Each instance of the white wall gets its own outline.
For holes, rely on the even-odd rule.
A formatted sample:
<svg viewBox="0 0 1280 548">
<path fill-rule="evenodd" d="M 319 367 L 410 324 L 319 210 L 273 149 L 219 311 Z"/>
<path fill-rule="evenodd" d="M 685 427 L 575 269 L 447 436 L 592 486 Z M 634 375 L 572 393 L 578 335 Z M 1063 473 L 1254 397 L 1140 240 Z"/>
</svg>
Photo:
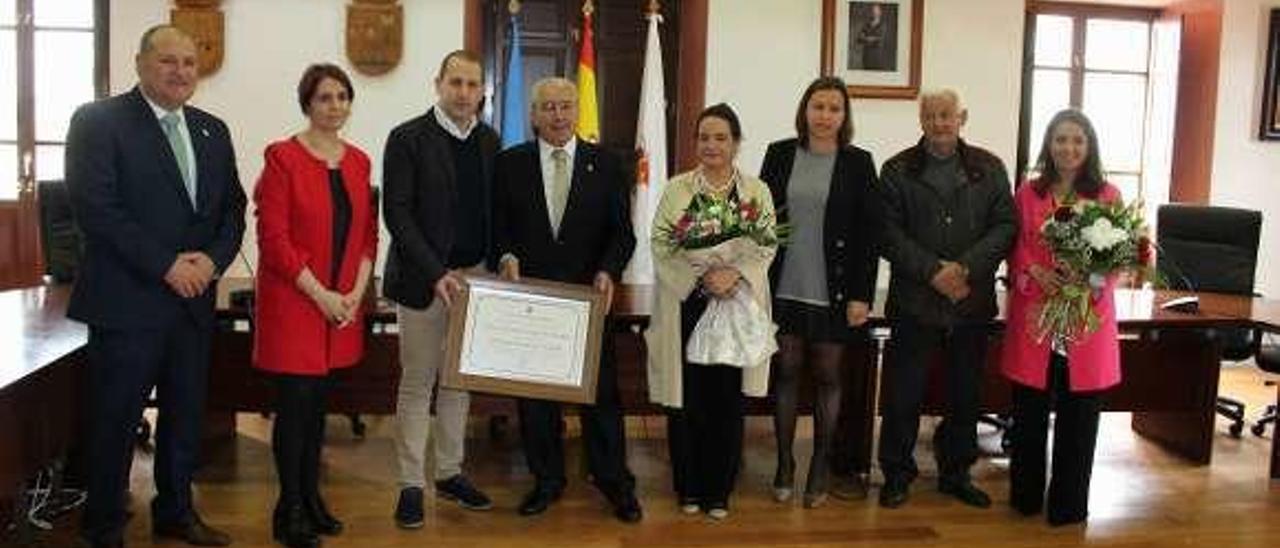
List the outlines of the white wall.
<svg viewBox="0 0 1280 548">
<path fill-rule="evenodd" d="M 242 183 L 250 195 L 262 166 L 262 151 L 267 144 L 306 127 L 296 101 L 296 84 L 306 66 L 317 61 L 338 63 L 352 76 L 356 97 L 345 137 L 370 154 L 374 164 L 373 181 L 381 181 L 381 152 L 389 129 L 400 122 L 421 113 L 436 99 L 431 81 L 442 57 L 463 44 L 463 3 L 459 0 L 403 0 L 405 30 L 402 61 L 390 74 L 372 78 L 359 75 L 347 62 L 344 41 L 347 2 L 304 0 L 230 0 L 222 2 L 225 27 L 225 52 L 221 69 L 201 83 L 191 103 L 219 115 L 228 123 L 236 149 Z M 116 93 L 129 89 L 136 81 L 133 59 L 139 35 L 149 26 L 168 21 L 169 0 L 130 0 L 111 2 L 111 92 Z M 244 248 L 251 263 L 258 264 L 251 213 Z M 381 242 L 384 251 L 388 239 L 384 228 Z"/>
<path fill-rule="evenodd" d="M 1257 138 L 1266 56 L 1266 37 L 1270 8 L 1280 8 L 1280 0 L 1229 0 L 1223 2 L 1224 8 L 1211 191 L 1211 204 L 1259 209 L 1264 213 L 1258 272 L 1258 290 L 1273 299 L 1280 295 L 1280 206 L 1280 142 L 1261 141 Z"/>
<path fill-rule="evenodd" d="M 303 120 L 295 104 L 294 89 L 302 68 L 314 61 L 331 61 L 347 66 L 344 50 L 345 3 L 308 0 L 229 0 L 222 3 L 226 21 L 226 54 L 220 71 L 202 83 L 193 102 L 222 116 L 231 126 L 244 185 L 250 193 L 261 166 L 261 150 L 269 142 L 302 128 Z M 791 135 L 795 103 L 807 82 L 818 74 L 821 3 L 815 0 L 711 0 L 708 42 L 707 102 L 729 101 L 742 116 L 746 138 L 739 164 L 749 172 L 757 171 L 768 141 Z M 1265 212 L 1263 243 L 1258 288 L 1272 296 L 1280 291 L 1280 194 L 1273 174 L 1280 173 L 1280 143 L 1259 142 L 1256 136 L 1268 8 L 1280 6 L 1280 0 L 1226 0 L 1212 186 L 1214 203 L 1259 208 Z M 965 137 L 994 151 L 1011 166 L 1016 152 L 1023 0 L 932 0 L 926 2 L 922 66 L 924 87 L 952 86 L 964 93 L 971 117 Z M 424 110 L 435 99 L 429 81 L 441 56 L 462 44 L 462 0 L 400 1 L 405 11 L 404 59 L 387 77 L 369 78 L 353 74 L 358 94 L 347 137 L 374 156 L 375 181 L 380 179 L 380 152 L 389 127 Z M 873 152 L 878 163 L 915 141 L 919 133 L 913 101 L 863 99 L 854 102 L 855 142 Z M 137 37 L 148 26 L 168 19 L 169 0 L 132 0 L 111 3 L 111 91 L 123 91 L 134 83 L 133 58 Z M 257 264 L 252 232 L 244 245 L 249 258 Z"/>
<path fill-rule="evenodd" d="M 821 2 L 789 0 L 710 0 L 707 73 L 707 104 L 726 101 L 738 111 L 746 139 L 740 152 L 739 165 L 748 172 L 757 172 L 768 142 L 795 134 L 793 122 L 796 104 L 806 85 L 820 73 Z M 931 0 L 926 2 L 923 24 L 922 87 L 953 87 L 963 95 L 971 116 L 964 138 L 997 153 L 1011 169 L 1016 156 L 1024 0 Z M 913 145 L 920 135 L 916 103 L 906 100 L 856 99 L 853 106 L 856 144 L 871 151 L 879 164 L 901 149 Z"/>
</svg>

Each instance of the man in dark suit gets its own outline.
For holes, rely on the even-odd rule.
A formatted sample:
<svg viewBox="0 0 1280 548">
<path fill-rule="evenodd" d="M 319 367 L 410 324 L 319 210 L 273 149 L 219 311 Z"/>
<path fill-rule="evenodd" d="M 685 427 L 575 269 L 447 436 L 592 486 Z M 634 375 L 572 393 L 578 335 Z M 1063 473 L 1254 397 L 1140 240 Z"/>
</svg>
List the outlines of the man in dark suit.
<svg viewBox="0 0 1280 548">
<path fill-rule="evenodd" d="M 611 301 L 614 287 L 634 249 L 635 240 L 629 218 L 629 190 L 617 159 L 598 146 L 576 139 L 573 129 L 577 118 L 577 93 L 574 84 L 562 78 L 546 78 L 533 85 L 531 112 L 537 139 L 505 150 L 498 156 L 495 180 L 494 232 L 501 274 L 512 281 L 524 276 L 578 284 L 591 284 Z M 613 505 L 615 517 L 627 523 L 641 520 L 642 510 L 634 495 L 634 477 L 627 468 L 623 422 L 619 404 L 616 369 L 608 336 L 604 337 L 595 404 L 584 406 L 581 417 L 589 470 L 594 484 Z M 521 398 L 518 403 L 524 452 L 537 484 L 518 507 L 521 515 L 540 514 L 558 499 L 566 483 L 563 447 L 563 423 L 559 403 Z"/>
<path fill-rule="evenodd" d="M 88 503 L 84 514 L 83 537 L 95 546 L 121 546 L 125 518 L 124 499 L 132 453 L 132 432 L 152 387 L 158 391 L 159 417 L 153 472 L 158 496 L 151 502 L 153 534 L 204 546 L 229 545 L 229 536 L 204 524 L 192 504 L 191 481 L 197 462 L 211 340 L 217 277 L 229 266 L 241 246 L 246 198 L 239 182 L 227 126 L 213 115 L 187 105 L 198 79 L 195 43 L 174 26 L 154 26 L 143 35 L 135 61 L 140 83 L 131 91 L 80 107 L 69 125 L 66 154 L 67 180 L 77 221 L 86 236 L 81 269 L 71 297 L 67 316 L 89 325 Z"/>
<path fill-rule="evenodd" d="M 425 453 L 431 421 L 432 398 L 438 372 L 445 361 L 444 348 L 449 306 L 462 287 L 462 274 L 485 269 L 493 251 L 490 212 L 494 161 L 501 143 L 497 132 L 477 118 L 483 95 L 482 58 L 461 49 L 445 56 L 435 80 L 438 102 L 425 113 L 398 126 L 389 134 L 384 155 L 384 216 L 392 239 L 384 274 L 384 294 L 397 304 L 401 371 L 396 407 L 397 427 L 396 444 L 400 490 L 394 518 L 399 528 L 414 529 L 424 524 Z M 474 487 L 462 473 L 469 393 L 441 386 L 434 393 L 437 430 L 434 437 L 435 492 L 473 511 L 492 508 L 490 498 Z"/>
</svg>

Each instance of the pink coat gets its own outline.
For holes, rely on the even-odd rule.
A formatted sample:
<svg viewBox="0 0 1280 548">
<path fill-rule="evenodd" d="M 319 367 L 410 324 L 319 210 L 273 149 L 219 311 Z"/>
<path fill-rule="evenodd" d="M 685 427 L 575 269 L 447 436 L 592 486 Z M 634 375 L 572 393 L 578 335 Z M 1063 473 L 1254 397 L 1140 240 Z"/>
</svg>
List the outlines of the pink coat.
<svg viewBox="0 0 1280 548">
<path fill-rule="evenodd" d="M 1053 266 L 1052 254 L 1040 238 L 1040 227 L 1054 211 L 1054 200 L 1050 193 L 1038 197 L 1031 183 L 1024 183 L 1014 195 L 1019 222 L 1019 230 L 1009 264 L 1009 275 L 1013 285 L 1007 293 L 1006 325 L 1001 358 L 1001 371 L 1010 380 L 1026 386 L 1046 389 L 1050 347 L 1048 341 L 1037 343 L 1035 339 L 1033 315 L 1043 296 L 1042 290 L 1028 272 L 1030 265 Z M 1068 353 L 1069 384 L 1072 391 L 1096 391 L 1116 385 L 1121 379 L 1118 334 L 1114 302 L 1115 276 L 1108 278 L 1100 297 L 1094 301 L 1095 310 L 1101 318 L 1100 327 L 1081 341 L 1070 346 Z M 1121 197 L 1117 187 L 1105 183 L 1097 199 L 1108 202 L 1119 201 Z"/>
</svg>

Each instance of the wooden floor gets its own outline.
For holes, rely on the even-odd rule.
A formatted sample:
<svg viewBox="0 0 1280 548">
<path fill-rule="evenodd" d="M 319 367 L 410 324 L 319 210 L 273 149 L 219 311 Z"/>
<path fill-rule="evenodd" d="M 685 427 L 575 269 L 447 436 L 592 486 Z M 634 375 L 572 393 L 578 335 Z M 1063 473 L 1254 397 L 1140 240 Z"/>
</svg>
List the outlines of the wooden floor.
<svg viewBox="0 0 1280 548">
<path fill-rule="evenodd" d="M 646 520 L 636 526 L 613 521 L 602 498 L 582 481 L 580 439 L 570 439 L 570 485 L 563 500 L 542 517 L 520 518 L 513 510 L 529 484 L 513 424 L 506 435 L 494 440 L 476 423 L 468 447 L 468 472 L 495 501 L 494 511 L 469 513 L 446 501 L 429 501 L 426 527 L 418 531 L 399 531 L 390 518 L 397 493 L 391 418 L 369 417 L 369 438 L 355 441 L 344 418 L 330 418 L 324 491 L 332 509 L 348 526 L 346 534 L 325 543 L 333 547 L 574 546 L 1037 546 L 1280 546 L 1280 484 L 1267 479 L 1270 437 L 1231 439 L 1221 419 L 1211 467 L 1192 467 L 1132 434 L 1125 414 L 1104 415 L 1091 500 L 1089 525 L 1049 529 L 1040 518 L 1019 518 L 1007 508 L 1007 458 L 985 457 L 975 469 L 975 480 L 992 494 L 997 504 L 989 510 L 970 509 L 940 495 L 932 488 L 935 475 L 926 442 L 917 453 L 925 475 L 915 483 L 911 501 L 899 510 L 883 510 L 871 500 L 854 502 L 833 500 L 820 509 L 806 510 L 795 504 L 776 505 L 768 496 L 774 461 L 771 423 L 765 417 L 750 420 L 745 463 L 728 521 L 720 522 L 677 513 L 671 491 L 661 418 L 630 419 L 630 463 L 637 477 Z M 241 415 L 237 442 L 201 473 L 197 499 L 206 521 L 228 530 L 240 546 L 271 546 L 268 519 L 276 491 L 269 442 L 270 422 L 256 415 Z M 139 453 L 133 467 L 134 518 L 127 529 L 129 546 L 162 546 L 150 538 L 146 503 L 151 497 L 150 455 Z M 1253 366 L 1224 369 L 1223 393 L 1244 396 L 1253 412 L 1275 395 Z M 48 546 L 68 546 L 77 516 L 64 517 L 54 534 L 41 539 Z M 984 449 L 996 448 L 999 438 L 989 433 L 981 437 Z M 798 443 L 799 458 L 808 455 L 808 441 Z M 926 420 L 922 441 L 934 424 Z"/>
</svg>

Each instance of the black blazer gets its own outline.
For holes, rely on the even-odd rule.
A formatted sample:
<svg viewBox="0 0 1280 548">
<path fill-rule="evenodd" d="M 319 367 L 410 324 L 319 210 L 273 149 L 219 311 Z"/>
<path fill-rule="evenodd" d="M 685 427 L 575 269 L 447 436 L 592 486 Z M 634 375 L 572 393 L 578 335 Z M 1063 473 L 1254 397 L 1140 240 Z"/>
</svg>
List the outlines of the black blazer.
<svg viewBox="0 0 1280 548">
<path fill-rule="evenodd" d="M 520 260 L 521 275 L 571 283 L 590 284 L 598 271 L 607 271 L 616 282 L 628 262 L 635 247 L 635 239 L 630 220 L 630 196 L 628 182 L 616 157 L 597 146 L 580 140 L 576 144 L 570 192 L 558 237 L 553 236 L 546 205 L 538 143 L 534 140 L 505 150 L 498 155 L 495 179 L 494 228 L 497 255 L 511 253 Z"/>
<path fill-rule="evenodd" d="M 877 181 L 875 165 L 869 152 L 851 145 L 844 145 L 838 152 L 830 185 L 823 222 L 824 250 L 829 301 L 833 312 L 844 318 L 848 301 L 874 302 L 878 259 L 875 249 L 877 220 L 871 193 Z M 792 138 L 770 143 L 759 175 L 770 187 L 780 224 L 788 222 L 787 191 L 799 139 Z M 771 288 L 776 291 L 785 260 L 786 246 L 781 246 L 770 269 Z"/>
<path fill-rule="evenodd" d="M 197 163 L 197 206 L 193 209 L 173 154 L 153 110 L 136 87 L 129 92 L 84 105 L 75 112 L 69 126 L 65 160 L 67 181 L 75 217 L 86 238 L 80 269 L 69 304 L 68 317 L 102 328 L 147 328 L 168 325 L 187 312 L 200 325 L 212 325 L 216 283 L 194 299 L 181 299 L 163 280 L 179 252 L 203 251 L 214 261 L 218 273 L 224 271 L 234 259 L 240 247 L 245 224 L 246 197 L 238 178 L 233 148 L 225 124 L 211 114 L 187 105 L 183 111 Z"/>
<path fill-rule="evenodd" d="M 447 272 L 447 259 L 454 243 L 454 214 L 479 215 L 484 218 L 486 259 L 492 267 L 492 222 L 488 207 L 472 212 L 455 211 L 458 182 L 451 147 L 432 112 L 429 111 L 394 128 L 389 135 L 383 157 L 383 216 L 391 236 L 384 272 L 383 292 L 388 299 L 412 308 L 427 308 L 434 299 L 433 285 Z M 493 162 L 500 146 L 500 138 L 494 130 L 482 122 L 473 129 L 479 141 L 482 169 L 481 181 L 466 181 L 466 184 L 481 184 L 482 204 L 491 203 Z"/>
</svg>

